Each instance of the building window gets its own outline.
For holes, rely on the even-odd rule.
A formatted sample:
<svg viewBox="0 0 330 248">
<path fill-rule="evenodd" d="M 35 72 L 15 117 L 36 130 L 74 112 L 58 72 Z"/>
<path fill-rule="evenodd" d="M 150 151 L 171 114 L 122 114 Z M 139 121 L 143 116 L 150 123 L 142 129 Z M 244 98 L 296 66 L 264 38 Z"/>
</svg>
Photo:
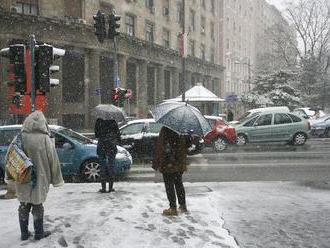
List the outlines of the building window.
<svg viewBox="0 0 330 248">
<path fill-rule="evenodd" d="M 195 12 L 194 10 L 190 10 L 190 23 L 191 31 L 195 31 L 196 30 L 195 23 Z"/>
<path fill-rule="evenodd" d="M 65 0 L 64 2 L 65 12 L 65 16 L 77 18 L 82 18 L 82 1 L 80 0 Z"/>
<path fill-rule="evenodd" d="M 164 2 L 163 9 L 163 16 L 169 17 L 169 13 L 170 5 L 169 7 L 170 3 L 169 5 L 169 0 L 165 0 Z"/>
<path fill-rule="evenodd" d="M 148 8 L 150 11 L 150 13 L 154 13 L 154 1 L 152 0 L 145 0 L 145 4 L 146 8 Z"/>
<path fill-rule="evenodd" d="M 229 39 L 226 39 L 226 48 L 229 49 L 230 47 L 230 43 Z"/>
<path fill-rule="evenodd" d="M 205 18 L 203 15 L 201 18 L 201 34 L 205 34 L 205 30 L 206 32 L 205 27 L 206 29 L 205 24 Z"/>
<path fill-rule="evenodd" d="M 212 40 L 214 41 L 215 38 L 214 33 L 214 24 L 212 21 L 210 24 L 210 35 Z"/>
<path fill-rule="evenodd" d="M 215 13 L 215 0 L 211 0 L 211 11 L 214 16 Z"/>
<path fill-rule="evenodd" d="M 206 7 L 206 5 L 205 0 L 201 0 L 201 5 L 204 10 Z"/>
<path fill-rule="evenodd" d="M 125 23 L 126 27 L 126 31 L 128 35 L 133 36 L 135 36 L 135 17 L 131 15 L 127 14 L 126 13 Z"/>
<path fill-rule="evenodd" d="M 85 61 L 84 54 L 78 53 L 74 51 L 66 50 L 65 55 L 63 58 L 62 74 L 63 88 L 62 93 L 63 101 L 66 103 L 80 103 L 84 102 L 84 94 L 85 86 L 84 81 Z"/>
<path fill-rule="evenodd" d="M 202 61 L 203 60 L 205 60 L 205 45 L 203 44 L 201 44 L 200 49 L 200 53 Z"/>
<path fill-rule="evenodd" d="M 169 48 L 170 48 L 170 31 L 166 29 L 163 29 L 163 43 L 164 47 Z"/>
<path fill-rule="evenodd" d="M 154 42 L 154 24 L 147 22 L 146 21 L 145 30 L 145 40 L 150 42 Z"/>
<path fill-rule="evenodd" d="M 210 62 L 214 63 L 215 61 L 215 49 L 212 47 L 210 50 Z"/>
<path fill-rule="evenodd" d="M 176 18 L 177 24 L 178 22 L 181 26 L 183 23 L 183 7 L 181 2 L 178 2 L 177 5 L 177 13 L 176 17 L 178 18 Z"/>
<path fill-rule="evenodd" d="M 147 70 L 147 104 L 150 105 L 154 105 L 155 103 L 155 84 L 156 80 L 155 75 L 155 67 L 149 67 L 148 65 Z"/>
<path fill-rule="evenodd" d="M 114 72 L 115 64 L 113 59 L 109 57 L 105 56 L 100 56 L 99 59 L 99 76 L 100 84 L 101 90 L 100 88 L 101 98 L 101 103 L 104 104 L 108 104 L 113 103 L 112 96 L 111 98 L 114 82 Z"/>
<path fill-rule="evenodd" d="M 17 13 L 19 13 L 29 15 L 38 15 L 38 1 L 36 0 L 21 0 L 16 2 L 16 9 Z"/>
<path fill-rule="evenodd" d="M 189 43 L 189 51 L 191 56 L 195 56 L 195 41 L 194 40 L 190 40 Z"/>
</svg>

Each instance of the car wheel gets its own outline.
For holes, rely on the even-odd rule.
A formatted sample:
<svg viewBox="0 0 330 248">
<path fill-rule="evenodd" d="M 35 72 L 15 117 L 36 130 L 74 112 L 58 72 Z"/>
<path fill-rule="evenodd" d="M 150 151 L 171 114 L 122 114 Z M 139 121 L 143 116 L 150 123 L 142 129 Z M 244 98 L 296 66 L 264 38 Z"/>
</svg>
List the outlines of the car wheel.
<svg viewBox="0 0 330 248">
<path fill-rule="evenodd" d="M 241 146 L 242 145 L 246 145 L 247 143 L 247 137 L 243 134 L 238 134 L 237 137 L 237 145 Z"/>
<path fill-rule="evenodd" d="M 228 144 L 227 140 L 225 138 L 221 137 L 216 137 L 218 138 L 214 139 L 213 144 L 214 151 L 219 152 L 223 151 L 227 148 Z"/>
<path fill-rule="evenodd" d="M 88 160 L 84 162 L 81 167 L 81 177 L 84 182 L 96 182 L 100 179 L 101 173 L 101 168 L 99 162 L 96 160 Z"/>
<path fill-rule="evenodd" d="M 325 131 L 324 135 L 326 138 L 330 138 L 330 128 L 327 128 Z"/>
<path fill-rule="evenodd" d="M 293 145 L 304 145 L 307 139 L 307 136 L 303 133 L 298 133 L 294 135 L 293 140 Z"/>
</svg>

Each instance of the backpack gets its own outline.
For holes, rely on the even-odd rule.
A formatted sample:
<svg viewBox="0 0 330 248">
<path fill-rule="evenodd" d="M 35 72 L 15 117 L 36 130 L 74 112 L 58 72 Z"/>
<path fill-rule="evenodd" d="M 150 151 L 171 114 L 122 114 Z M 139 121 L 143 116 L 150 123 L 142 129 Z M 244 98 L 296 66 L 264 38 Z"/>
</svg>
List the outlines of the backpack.
<svg viewBox="0 0 330 248">
<path fill-rule="evenodd" d="M 33 164 L 31 160 L 25 153 L 23 149 L 22 136 L 20 132 L 14 139 L 9 146 L 5 159 L 6 172 L 7 172 L 9 178 L 19 183 L 24 184 L 29 183 L 32 181 L 36 181 L 31 179 L 34 178 L 33 174 Z M 35 185 L 35 183 L 32 184 Z"/>
</svg>

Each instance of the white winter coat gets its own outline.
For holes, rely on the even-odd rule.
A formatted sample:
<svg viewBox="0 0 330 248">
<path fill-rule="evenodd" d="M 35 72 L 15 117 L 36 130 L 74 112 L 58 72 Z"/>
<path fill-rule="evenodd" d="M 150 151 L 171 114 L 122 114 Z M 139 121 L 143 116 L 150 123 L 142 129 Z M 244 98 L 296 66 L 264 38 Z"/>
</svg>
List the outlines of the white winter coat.
<svg viewBox="0 0 330 248">
<path fill-rule="evenodd" d="M 45 202 L 49 190 L 49 186 L 51 183 L 55 187 L 64 185 L 58 156 L 55 147 L 49 135 L 50 135 L 49 129 L 45 118 L 42 112 L 37 111 L 30 114 L 24 121 L 22 129 L 22 139 L 25 153 L 30 157 L 35 167 L 34 166 L 37 176 L 37 185 L 32 189 L 32 183 L 22 184 L 16 182 L 17 199 L 21 202 L 25 202 L 35 204 L 39 204 Z"/>
</svg>

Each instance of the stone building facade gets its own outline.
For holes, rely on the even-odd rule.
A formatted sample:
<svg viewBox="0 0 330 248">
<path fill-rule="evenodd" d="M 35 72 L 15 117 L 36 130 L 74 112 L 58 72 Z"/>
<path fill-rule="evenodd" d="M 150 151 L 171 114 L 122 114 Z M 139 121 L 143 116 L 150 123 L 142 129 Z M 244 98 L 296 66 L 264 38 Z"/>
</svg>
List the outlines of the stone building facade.
<svg viewBox="0 0 330 248">
<path fill-rule="evenodd" d="M 257 73 L 258 69 L 262 67 L 270 69 L 275 69 L 275 63 L 280 64 L 284 61 L 278 61 L 278 49 L 267 33 L 273 25 L 287 23 L 278 10 L 274 6 L 269 4 L 266 0 L 220 0 L 218 5 L 219 9 L 219 45 L 219 63 L 224 65 L 225 69 L 222 80 L 223 98 L 230 96 L 239 96 L 253 88 L 253 76 Z M 229 101 L 228 104 L 238 115 L 244 111 L 244 106 L 240 105 L 238 101 Z M 288 32 L 294 33 L 292 30 L 288 29 Z M 267 58 L 267 65 L 265 60 Z"/>
<path fill-rule="evenodd" d="M 114 87 L 113 77 L 114 69 L 114 52 L 113 41 L 107 40 L 101 44 L 97 40 L 94 34 L 93 17 L 99 9 L 107 14 L 114 8 L 117 14 L 121 15 L 121 35 L 117 38 L 119 73 L 121 87 L 133 89 L 133 96 L 125 106 L 127 114 L 139 117 L 147 117 L 150 107 L 165 99 L 175 97 L 181 94 L 179 87 L 182 76 L 181 58 L 178 49 L 178 35 L 182 29 L 182 1 L 121 0 L 112 1 L 108 0 L 61 0 L 57 1 L 43 0 L 5 0 L 0 2 L 0 48 L 7 47 L 12 44 L 25 42 L 30 34 L 35 34 L 37 40 L 46 43 L 65 49 L 66 53 L 60 63 L 60 71 L 58 76 L 60 80 L 60 86 L 52 89 L 49 95 L 49 109 L 46 115 L 49 119 L 57 120 L 59 124 L 76 129 L 91 128 L 92 124 L 90 114 L 91 109 L 101 103 L 111 103 L 111 91 Z M 190 30 L 188 37 L 189 42 L 188 55 L 186 62 L 185 86 L 186 90 L 199 82 L 220 96 L 223 68 L 217 59 L 219 38 L 215 31 L 217 24 L 217 14 L 213 7 L 218 1 L 201 1 L 193 0 L 186 2 L 185 20 L 187 25 L 185 30 Z M 0 120 L 9 119 L 6 85 L 0 81 Z M 5 58 L 0 58 L 0 64 L 5 68 L 7 63 Z M 189 23 L 193 23 L 195 27 L 191 29 Z"/>
</svg>

